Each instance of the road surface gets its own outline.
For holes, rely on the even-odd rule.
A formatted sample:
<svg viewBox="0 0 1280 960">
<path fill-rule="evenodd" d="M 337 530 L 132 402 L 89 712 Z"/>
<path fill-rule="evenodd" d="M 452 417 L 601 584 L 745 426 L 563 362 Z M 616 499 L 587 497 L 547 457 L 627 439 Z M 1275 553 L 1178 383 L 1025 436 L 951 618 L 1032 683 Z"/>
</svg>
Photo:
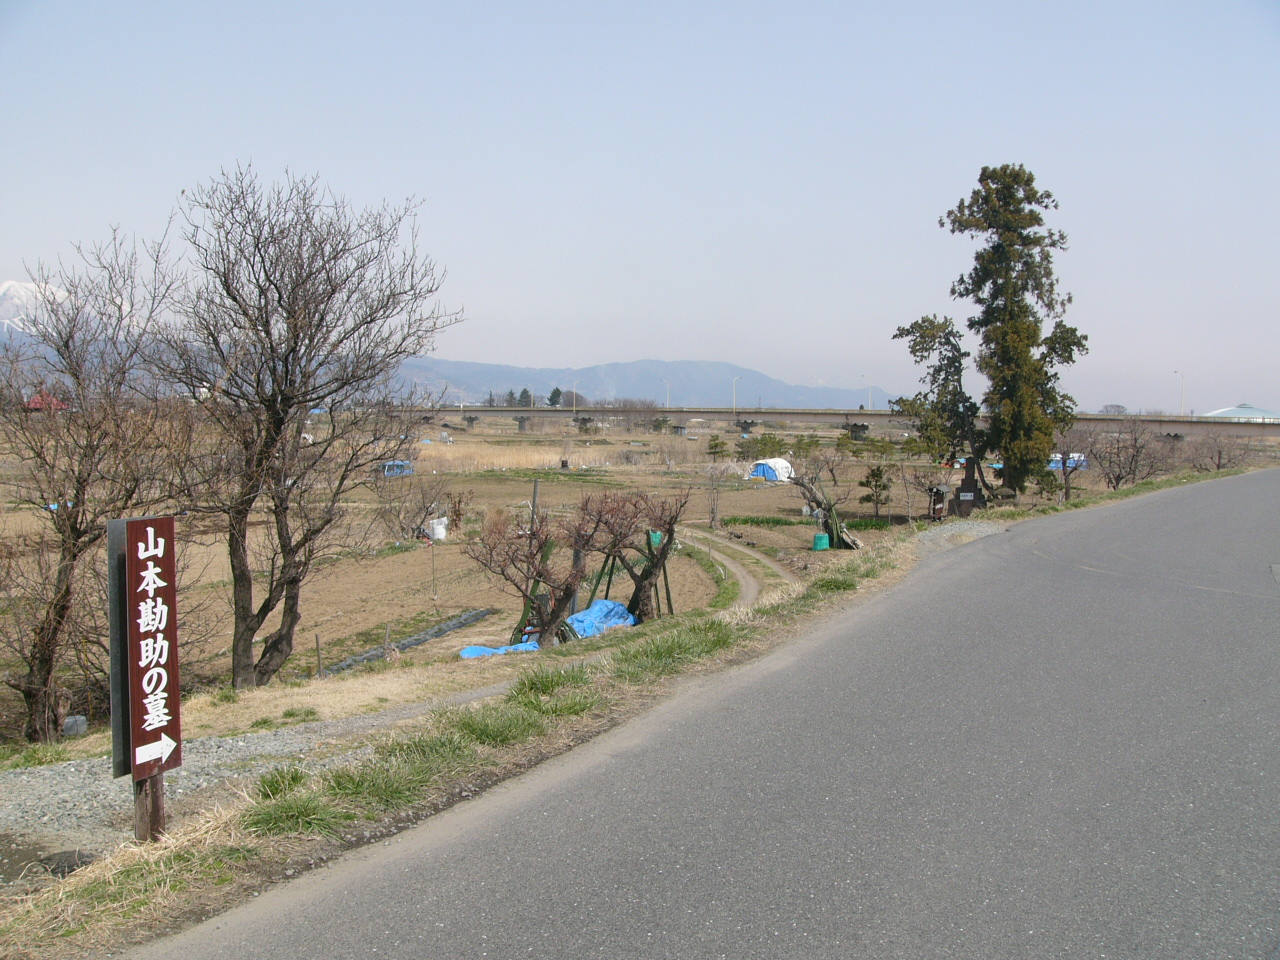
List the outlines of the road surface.
<svg viewBox="0 0 1280 960">
<path fill-rule="evenodd" d="M 1280 470 L 1174 489 L 1096 509 L 1044 518 L 924 560 L 903 583 L 748 667 L 693 681 L 652 713 L 397 837 L 281 887 L 197 929 L 129 955 L 141 957 L 510 958 L 1018 958 L 1280 958 Z"/>
</svg>

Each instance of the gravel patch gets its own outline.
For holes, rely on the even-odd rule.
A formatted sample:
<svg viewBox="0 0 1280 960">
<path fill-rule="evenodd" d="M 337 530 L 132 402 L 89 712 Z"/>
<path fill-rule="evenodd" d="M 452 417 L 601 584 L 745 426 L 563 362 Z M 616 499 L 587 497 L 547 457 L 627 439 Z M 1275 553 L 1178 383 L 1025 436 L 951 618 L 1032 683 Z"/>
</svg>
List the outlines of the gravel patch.
<svg viewBox="0 0 1280 960">
<path fill-rule="evenodd" d="M 916 536 L 915 540 L 921 555 L 946 549 L 988 536 L 1005 532 L 1008 528 L 1007 524 L 995 521 L 972 518 L 953 518 L 932 524 Z"/>
<path fill-rule="evenodd" d="M 205 737 L 183 741 L 183 765 L 165 773 L 165 794 L 170 823 L 180 822 L 185 812 L 207 808 L 249 786 L 261 773 L 293 763 L 312 773 L 372 755 L 374 740 L 369 736 L 397 722 L 426 715 L 444 705 L 478 699 L 504 692 L 504 683 L 439 700 L 403 705 L 373 714 L 308 723 L 228 737 Z M 133 839 L 133 795 L 130 777 L 112 778 L 110 757 L 99 757 L 0 772 L 0 833 L 49 852 L 68 849 L 101 855 Z"/>
</svg>

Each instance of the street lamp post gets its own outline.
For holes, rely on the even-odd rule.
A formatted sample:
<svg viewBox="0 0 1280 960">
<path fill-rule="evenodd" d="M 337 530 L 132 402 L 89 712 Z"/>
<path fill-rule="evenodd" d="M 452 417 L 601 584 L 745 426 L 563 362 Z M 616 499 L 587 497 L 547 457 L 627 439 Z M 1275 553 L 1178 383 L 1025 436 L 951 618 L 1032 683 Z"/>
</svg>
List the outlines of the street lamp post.
<svg viewBox="0 0 1280 960">
<path fill-rule="evenodd" d="M 1180 398 L 1179 407 L 1179 417 L 1183 416 L 1185 409 L 1185 375 L 1183 371 L 1175 370 L 1174 373 L 1179 377 L 1179 394 Z"/>
<path fill-rule="evenodd" d="M 737 413 L 736 400 L 736 384 L 741 378 L 741 376 L 736 376 L 732 378 L 731 386 L 732 392 L 732 402 L 733 418 L 736 424 Z"/>
</svg>

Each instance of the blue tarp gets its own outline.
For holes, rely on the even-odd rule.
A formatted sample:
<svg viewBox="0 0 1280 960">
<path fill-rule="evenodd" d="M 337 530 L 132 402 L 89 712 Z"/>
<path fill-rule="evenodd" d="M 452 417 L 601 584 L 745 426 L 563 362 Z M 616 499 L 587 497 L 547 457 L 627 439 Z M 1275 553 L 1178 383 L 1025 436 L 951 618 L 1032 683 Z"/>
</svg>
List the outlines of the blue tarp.
<svg viewBox="0 0 1280 960">
<path fill-rule="evenodd" d="M 595 636 L 613 627 L 635 625 L 636 621 L 635 617 L 627 611 L 626 606 L 617 602 L 601 598 L 595 600 L 588 608 L 567 618 L 567 623 L 580 638 Z"/>
<path fill-rule="evenodd" d="M 1087 457 L 1082 454 L 1070 454 L 1066 462 L 1068 469 L 1088 469 L 1089 465 Z M 1055 454 L 1051 458 L 1048 464 L 1048 469 L 1060 471 L 1063 469 L 1063 460 L 1060 454 Z"/>
<path fill-rule="evenodd" d="M 476 645 L 466 647 L 461 650 L 459 656 L 465 659 L 477 658 L 514 652 L 536 651 L 540 649 L 538 641 L 526 641 L 516 644 L 499 647 L 491 647 Z"/>
</svg>

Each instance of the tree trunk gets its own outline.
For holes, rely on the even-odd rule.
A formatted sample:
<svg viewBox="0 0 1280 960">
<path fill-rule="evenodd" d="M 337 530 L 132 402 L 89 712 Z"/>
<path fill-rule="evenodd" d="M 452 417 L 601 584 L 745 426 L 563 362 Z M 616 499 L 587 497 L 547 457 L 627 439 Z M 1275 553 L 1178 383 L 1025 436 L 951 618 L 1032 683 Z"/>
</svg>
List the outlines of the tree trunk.
<svg viewBox="0 0 1280 960">
<path fill-rule="evenodd" d="M 300 580 L 291 580 L 286 584 L 283 602 L 281 606 L 282 613 L 280 626 L 264 639 L 262 652 L 254 668 L 254 682 L 260 686 L 268 684 L 275 674 L 283 665 L 292 653 L 295 630 L 300 620 Z"/>
<path fill-rule="evenodd" d="M 236 510 L 229 515 L 228 551 L 231 571 L 233 612 L 232 665 L 232 682 L 235 689 L 250 688 L 256 684 L 253 648 L 253 641 L 262 622 L 253 606 L 253 577 L 248 555 L 247 534 L 248 510 Z"/>
<path fill-rule="evenodd" d="M 57 692 L 55 673 L 65 625 L 71 608 L 72 574 L 76 558 L 64 549 L 56 571 L 53 594 L 34 633 L 26 676 L 14 686 L 23 697 L 27 715 L 24 736 L 31 742 L 53 742 L 60 736 L 64 709 Z"/>
</svg>

